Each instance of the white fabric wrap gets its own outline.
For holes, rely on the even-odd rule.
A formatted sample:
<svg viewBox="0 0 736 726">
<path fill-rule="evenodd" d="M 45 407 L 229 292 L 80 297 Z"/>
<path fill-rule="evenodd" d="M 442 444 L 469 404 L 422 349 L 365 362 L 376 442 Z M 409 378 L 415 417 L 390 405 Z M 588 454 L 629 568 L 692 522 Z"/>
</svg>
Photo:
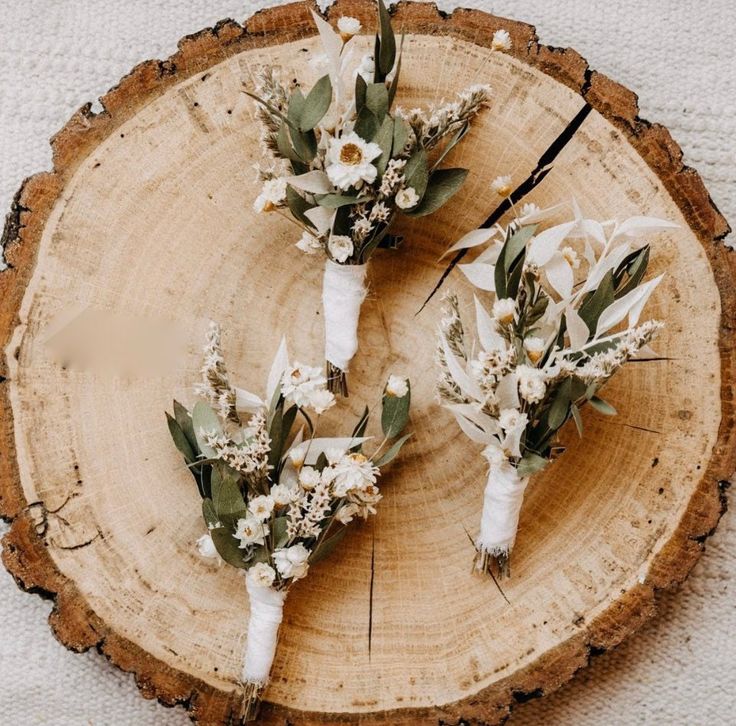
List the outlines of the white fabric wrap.
<svg viewBox="0 0 736 726">
<path fill-rule="evenodd" d="M 325 264 L 322 293 L 325 322 L 325 359 L 341 370 L 346 371 L 350 362 L 358 348 L 358 324 L 361 306 L 366 295 L 365 280 L 367 265 L 340 265 L 328 259 Z"/>
<path fill-rule="evenodd" d="M 515 467 L 508 463 L 491 464 L 484 493 L 484 499 L 481 517 L 480 533 L 476 544 L 478 548 L 492 555 L 508 554 L 513 546 L 517 531 L 520 512 L 526 487 L 529 481 L 528 477 L 520 477 Z"/>
<path fill-rule="evenodd" d="M 257 583 L 248 572 L 245 579 L 250 605 L 250 618 L 248 628 L 246 648 L 242 672 L 242 681 L 265 685 L 268 680 L 276 649 L 278 632 L 283 615 L 283 608 L 286 592 L 263 586 Z"/>
</svg>

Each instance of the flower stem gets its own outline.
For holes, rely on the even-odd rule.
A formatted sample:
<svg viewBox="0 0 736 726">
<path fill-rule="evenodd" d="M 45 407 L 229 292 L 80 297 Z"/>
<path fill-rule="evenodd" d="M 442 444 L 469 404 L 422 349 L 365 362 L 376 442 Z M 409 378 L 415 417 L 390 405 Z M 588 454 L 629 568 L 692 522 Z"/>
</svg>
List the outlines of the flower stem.
<svg viewBox="0 0 736 726">
<path fill-rule="evenodd" d="M 336 366 L 327 360 L 326 365 L 326 374 L 328 390 L 330 390 L 333 394 L 348 397 L 348 393 L 346 372 Z"/>
<path fill-rule="evenodd" d="M 243 684 L 243 700 L 240 715 L 241 722 L 252 722 L 257 719 L 260 706 L 263 689 L 263 685 L 251 682 L 247 682 Z"/>
</svg>

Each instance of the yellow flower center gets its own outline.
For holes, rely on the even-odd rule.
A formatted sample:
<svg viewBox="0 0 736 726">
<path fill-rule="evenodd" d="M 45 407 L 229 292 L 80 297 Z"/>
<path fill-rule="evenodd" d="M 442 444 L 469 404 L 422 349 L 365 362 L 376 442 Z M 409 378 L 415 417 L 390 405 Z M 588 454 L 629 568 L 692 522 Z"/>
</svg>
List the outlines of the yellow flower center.
<svg viewBox="0 0 736 726">
<path fill-rule="evenodd" d="M 349 457 L 351 460 L 357 463 L 363 463 L 367 461 L 367 457 L 360 453 L 352 453 Z"/>
<path fill-rule="evenodd" d="M 357 145 L 353 143 L 347 143 L 341 148 L 339 156 L 341 163 L 348 165 L 359 165 L 363 159 L 363 154 L 361 148 Z"/>
</svg>

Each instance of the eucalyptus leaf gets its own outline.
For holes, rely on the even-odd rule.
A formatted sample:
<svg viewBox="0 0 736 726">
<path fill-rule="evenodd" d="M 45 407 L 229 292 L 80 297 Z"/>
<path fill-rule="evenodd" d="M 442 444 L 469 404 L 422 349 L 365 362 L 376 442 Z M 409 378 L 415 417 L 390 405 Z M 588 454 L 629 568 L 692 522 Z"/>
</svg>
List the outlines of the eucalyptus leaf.
<svg viewBox="0 0 736 726">
<path fill-rule="evenodd" d="M 315 225 L 313 223 L 305 213 L 314 206 L 303 197 L 291 186 L 287 184 L 286 198 L 289 209 L 292 215 L 296 219 L 308 227 L 315 229 Z"/>
<path fill-rule="evenodd" d="M 192 412 L 192 424 L 198 446 L 201 453 L 208 458 L 217 458 L 217 454 L 215 450 L 206 444 L 203 434 L 204 432 L 218 434 L 222 434 L 222 425 L 220 419 L 212 408 L 206 403 L 202 401 L 198 401 L 195 405 Z"/>
<path fill-rule="evenodd" d="M 381 424 L 384 435 L 388 438 L 393 438 L 399 435 L 405 427 L 408 420 L 411 396 L 411 389 L 410 384 L 407 380 L 408 390 L 405 396 L 399 397 L 392 395 L 384 394 L 382 401 L 382 409 Z"/>
<path fill-rule="evenodd" d="M 247 506 L 238 485 L 239 477 L 233 475 L 232 471 L 222 465 L 215 465 L 212 470 L 211 486 L 213 506 L 218 518 L 237 518 L 245 516 L 247 510 Z"/>
<path fill-rule="evenodd" d="M 380 127 L 380 123 L 376 116 L 365 106 L 357 116 L 354 126 L 354 131 L 364 140 L 369 141 L 374 137 Z"/>
<path fill-rule="evenodd" d="M 300 127 L 301 117 L 305 107 L 305 102 L 306 100 L 299 88 L 295 88 L 289 99 L 287 113 L 287 117 L 290 122 L 290 128 L 293 130 L 299 130 Z"/>
<path fill-rule="evenodd" d="M 355 94 L 356 114 L 360 114 L 366 104 L 367 84 L 362 75 L 359 72 L 356 76 L 355 89 Z"/>
<path fill-rule="evenodd" d="M 604 310 L 614 302 L 613 271 L 609 270 L 605 275 L 596 289 L 592 294 L 589 294 L 579 308 L 578 313 L 587 326 L 590 331 L 595 331 L 599 319 Z"/>
<path fill-rule="evenodd" d="M 273 518 L 271 525 L 271 533 L 273 541 L 273 545 L 274 549 L 284 547 L 287 543 L 289 538 L 287 532 L 287 528 L 288 518 L 285 516 L 281 516 Z"/>
<path fill-rule="evenodd" d="M 317 150 L 317 143 L 315 134 L 312 130 L 304 132 L 300 130 L 291 128 L 290 132 L 290 136 L 295 150 L 300 159 L 308 163 L 316 156 Z"/>
<path fill-rule="evenodd" d="M 297 154 L 292 145 L 288 127 L 286 122 L 282 122 L 280 126 L 276 137 L 277 147 L 281 156 L 293 162 L 300 163 L 302 160 Z"/>
<path fill-rule="evenodd" d="M 590 404 L 599 412 L 605 415 L 610 416 L 617 415 L 617 411 L 612 405 L 600 398 L 596 396 L 592 396 L 589 400 Z"/>
<path fill-rule="evenodd" d="M 244 556 L 244 550 L 239 548 L 238 541 L 233 535 L 231 530 L 225 527 L 221 527 L 210 530 L 210 535 L 217 551 L 221 558 L 227 563 L 237 568 L 242 569 L 246 569 L 246 564 Z"/>
<path fill-rule="evenodd" d="M 393 443 L 393 444 L 378 460 L 374 461 L 374 465 L 380 468 L 392 461 L 398 454 L 404 444 L 412 435 L 412 432 L 403 436 Z"/>
<path fill-rule="evenodd" d="M 403 119 L 396 117 L 398 118 L 394 118 L 394 135 L 392 148 L 394 156 L 401 154 L 407 144 L 409 136 L 409 127 Z"/>
<path fill-rule="evenodd" d="M 441 153 L 433 164 L 432 169 L 437 169 L 452 150 L 462 139 L 466 134 L 471 126 L 466 120 L 445 145 Z"/>
<path fill-rule="evenodd" d="M 202 502 L 202 511 L 203 517 L 209 529 L 210 528 L 215 528 L 219 524 L 219 519 L 213 503 L 212 499 L 208 498 L 204 498 Z"/>
<path fill-rule="evenodd" d="M 189 442 L 185 434 L 182 430 L 176 419 L 166 412 L 167 423 L 170 434 L 176 447 L 181 453 L 188 464 L 196 461 L 196 455 Z"/>
<path fill-rule="evenodd" d="M 304 105 L 299 121 L 299 126 L 302 131 L 309 131 L 315 128 L 326 114 L 330 106 L 332 99 L 332 87 L 329 75 L 325 75 L 318 80 L 307 96 Z"/>
<path fill-rule="evenodd" d="M 396 63 L 395 72 L 389 88 L 389 110 L 393 104 L 398 88 L 399 80 L 401 69 L 403 55 L 404 35 L 402 34 L 400 43 L 398 59 Z"/>
<path fill-rule="evenodd" d="M 386 116 L 374 140 L 380 147 L 382 151 L 381 155 L 376 159 L 374 163 L 377 169 L 379 177 L 385 172 L 386 167 L 391 156 L 394 136 L 394 121 L 390 116 Z"/>
<path fill-rule="evenodd" d="M 536 231 L 537 225 L 531 225 L 522 227 L 513 233 L 505 244 L 499 259 L 503 259 L 504 272 L 508 273 L 513 265 L 525 249 L 527 244 Z"/>
<path fill-rule="evenodd" d="M 427 186 L 429 178 L 428 158 L 425 149 L 418 149 L 409 159 L 404 167 L 405 185 L 414 189 L 420 199 L 424 196 Z"/>
<path fill-rule="evenodd" d="M 532 452 L 527 451 L 517 465 L 517 471 L 520 477 L 524 478 L 528 477 L 541 470 L 548 464 L 548 459 L 540 456 Z"/>
<path fill-rule="evenodd" d="M 547 418 L 549 428 L 553 431 L 557 431 L 567 419 L 569 409 L 571 401 L 570 396 L 571 385 L 570 384 L 570 378 L 566 378 L 559 386 L 555 396 L 550 406 Z"/>
<path fill-rule="evenodd" d="M 583 435 L 583 424 L 581 414 L 578 406 L 574 403 L 571 403 L 571 409 L 572 417 L 575 423 L 578 434 L 581 439 Z"/>
<path fill-rule="evenodd" d="M 173 402 L 174 416 L 181 429 L 182 430 L 195 453 L 198 454 L 198 447 L 192 424 L 192 418 L 189 412 L 182 404 L 175 400 Z"/>
<path fill-rule="evenodd" d="M 468 169 L 452 168 L 438 170 L 432 173 L 429 178 L 427 189 L 419 205 L 406 213 L 411 216 L 416 217 L 426 216 L 433 213 L 443 206 L 460 189 L 468 174 Z"/>
<path fill-rule="evenodd" d="M 378 0 L 378 8 L 380 32 L 380 43 L 379 52 L 376 60 L 383 80 L 392 71 L 396 57 L 396 44 L 389 14 L 383 0 Z"/>
<path fill-rule="evenodd" d="M 352 437 L 363 437 L 365 433 L 368 424 L 369 418 L 369 410 L 368 406 L 365 406 L 364 410 L 354 429 L 353 428 Z"/>
<path fill-rule="evenodd" d="M 388 90 L 384 83 L 373 83 L 367 85 L 366 98 L 365 106 L 375 115 L 379 122 L 382 122 L 388 111 L 389 101 Z"/>
<path fill-rule="evenodd" d="M 346 206 L 350 206 L 362 203 L 367 198 L 363 197 L 335 194 L 331 193 L 317 197 L 316 200 L 320 206 L 327 208 L 334 209 Z"/>
</svg>

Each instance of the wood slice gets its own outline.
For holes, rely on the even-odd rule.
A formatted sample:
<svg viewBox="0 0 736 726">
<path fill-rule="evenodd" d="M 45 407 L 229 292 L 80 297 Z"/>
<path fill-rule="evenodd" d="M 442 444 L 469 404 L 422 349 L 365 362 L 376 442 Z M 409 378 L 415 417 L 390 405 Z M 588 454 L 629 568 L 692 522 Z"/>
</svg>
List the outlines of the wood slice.
<svg viewBox="0 0 736 726">
<path fill-rule="evenodd" d="M 403 224 L 404 247 L 375 257 L 346 409 L 357 415 L 389 372 L 408 373 L 413 378 L 415 439 L 401 462 L 383 477 L 379 517 L 352 530 L 342 551 L 314 569 L 290 593 L 263 717 L 273 723 L 413 723 L 463 719 L 500 723 L 514 703 L 556 689 L 595 653 L 614 646 L 654 613 L 657 592 L 684 579 L 723 511 L 719 487 L 736 469 L 734 411 L 734 257 L 718 242 L 729 229 L 666 129 L 639 119 L 635 95 L 587 66 L 578 53 L 539 45 L 533 27 L 471 10 L 442 15 L 432 5 L 401 3 L 394 24 L 406 34 L 400 103 L 407 108 L 438 100 L 473 82 L 491 83 L 495 100 L 454 154 L 453 163 L 471 169 L 464 191 L 432 219 Z M 162 413 L 174 395 L 191 404 L 204 320 L 220 320 L 231 373 L 242 386 L 258 391 L 282 332 L 301 360 L 321 360 L 320 264 L 293 249 L 294 230 L 285 219 L 252 212 L 257 183 L 251 168 L 261 157 L 253 108 L 240 89 L 260 64 L 274 63 L 310 82 L 318 75 L 307 63 L 318 49 L 307 2 L 260 12 L 243 25 L 228 21 L 184 39 L 172 59 L 142 63 L 102 99 L 103 112 L 83 107 L 53 139 L 54 170 L 27 179 L 17 196 L 4 232 L 10 268 L 0 274 L 0 337 L 4 351 L 0 510 L 13 524 L 4 541 L 3 560 L 21 587 L 54 599 L 50 622 L 56 636 L 73 651 L 95 647 L 136 678 L 144 696 L 184 705 L 201 724 L 226 723 L 239 702 L 234 692 L 248 618 L 242 577 L 230 568 L 207 565 L 193 547 L 202 530 L 197 492 L 169 439 Z M 651 303 L 651 313 L 668 324 L 656 347 L 662 360 L 630 365 L 605 391 L 620 415 L 610 419 L 586 410 L 583 441 L 567 432 L 568 452 L 536 478 L 527 495 L 506 603 L 491 581 L 470 574 L 471 551 L 465 530 L 476 532 L 485 478 L 483 459 L 434 400 L 432 364 L 438 301 L 416 314 L 444 268 L 437 260 L 447 246 L 494 211 L 488 185 L 496 175 L 510 173 L 517 184 L 538 172 L 556 154 L 552 170 L 528 198 L 543 206 L 574 195 L 588 214 L 601 219 L 647 213 L 679 222 L 679 233 L 653 238 L 652 272 L 667 272 Z M 189 336 L 174 360 L 129 360 L 112 326 L 96 327 L 96 349 L 109 353 L 84 366 L 59 364 L 50 345 L 61 321 L 84 309 L 98 320 L 143 320 L 139 330 L 184 329 Z M 370 31 L 374 26 L 374 6 L 347 0 L 330 9 L 329 18 L 356 14 Z M 491 35 L 507 28 L 515 44 L 509 53 L 490 52 Z M 461 277 L 454 273 L 446 284 L 470 299 Z"/>
</svg>

